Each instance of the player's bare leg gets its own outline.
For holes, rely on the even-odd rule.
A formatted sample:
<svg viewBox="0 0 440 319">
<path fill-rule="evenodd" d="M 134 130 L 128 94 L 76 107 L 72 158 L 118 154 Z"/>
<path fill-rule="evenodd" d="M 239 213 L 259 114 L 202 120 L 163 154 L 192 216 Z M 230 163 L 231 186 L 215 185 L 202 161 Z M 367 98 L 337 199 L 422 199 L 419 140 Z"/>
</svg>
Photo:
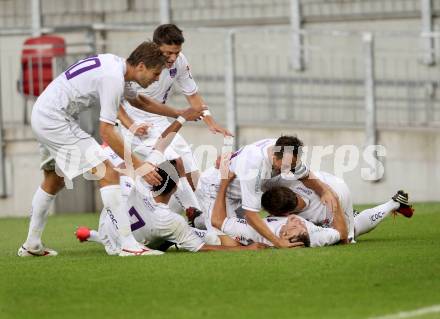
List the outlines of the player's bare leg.
<svg viewBox="0 0 440 319">
<path fill-rule="evenodd" d="M 57 175 L 54 170 L 43 170 L 44 174 L 44 178 L 42 183 L 36 191 L 33 197 L 32 203 L 30 220 L 28 234 L 26 241 L 18 250 L 18 256 L 24 257 L 37 256 L 56 256 L 57 252 L 44 246 L 41 238 L 47 221 L 49 209 L 55 198 L 58 192 L 64 188 L 64 178 Z"/>
</svg>

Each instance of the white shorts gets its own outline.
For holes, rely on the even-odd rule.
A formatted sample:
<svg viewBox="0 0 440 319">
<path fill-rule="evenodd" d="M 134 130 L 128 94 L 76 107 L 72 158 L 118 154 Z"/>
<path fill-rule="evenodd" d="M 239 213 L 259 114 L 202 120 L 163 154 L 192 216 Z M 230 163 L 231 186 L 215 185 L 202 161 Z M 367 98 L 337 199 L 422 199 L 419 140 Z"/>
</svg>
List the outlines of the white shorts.
<svg viewBox="0 0 440 319">
<path fill-rule="evenodd" d="M 148 131 L 148 135 L 142 138 L 135 136 L 126 128 L 122 125 L 119 125 L 120 129 L 126 143 L 130 145 L 134 153 L 141 157 L 142 161 L 147 159 L 158 139 L 166 128 L 167 127 L 151 127 Z M 187 173 L 198 171 L 198 167 L 190 147 L 181 135 L 177 133 L 168 147 L 165 152 L 165 159 L 170 160 L 175 159 L 180 157 L 182 159 L 185 171 Z"/>
<path fill-rule="evenodd" d="M 38 141 L 40 142 L 41 168 L 51 170 L 55 169 L 54 161 L 57 167 L 64 176 L 71 180 L 75 177 L 84 173 L 104 162 L 106 158 L 96 140 L 80 128 L 78 122 L 68 119 L 62 119 L 54 116 L 53 118 L 40 112 L 36 104 L 33 109 L 31 121 L 32 127 Z"/>
</svg>

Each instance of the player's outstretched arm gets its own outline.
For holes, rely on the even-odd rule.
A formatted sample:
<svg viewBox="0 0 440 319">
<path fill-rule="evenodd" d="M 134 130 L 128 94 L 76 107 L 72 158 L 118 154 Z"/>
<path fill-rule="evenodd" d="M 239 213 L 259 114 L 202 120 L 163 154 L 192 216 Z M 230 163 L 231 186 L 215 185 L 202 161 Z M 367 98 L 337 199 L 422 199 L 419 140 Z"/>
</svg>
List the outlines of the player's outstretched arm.
<svg viewBox="0 0 440 319">
<path fill-rule="evenodd" d="M 209 110 L 204 111 L 204 115 L 203 119 L 206 124 L 210 130 L 214 133 L 219 133 L 224 135 L 225 136 L 233 136 L 233 134 L 226 129 L 222 127 L 217 123 L 216 122 L 209 111 Z M 188 102 L 191 106 L 193 108 L 197 110 L 200 110 L 207 107 L 201 96 L 197 93 L 194 93 L 196 94 L 186 96 Z"/>
<path fill-rule="evenodd" d="M 311 170 L 307 177 L 300 180 L 306 187 L 311 189 L 314 191 L 320 196 L 321 200 L 327 207 L 333 213 L 337 208 L 338 204 L 338 200 L 336 195 L 330 187 L 326 184 L 321 181 L 315 176 Z"/>
<path fill-rule="evenodd" d="M 342 208 L 338 201 L 337 209 L 334 211 L 333 216 L 333 221 L 332 228 L 333 228 L 339 232 L 340 236 L 340 243 L 345 244 L 349 243 L 348 242 L 348 229 Z"/>
<path fill-rule="evenodd" d="M 293 248 L 299 246 L 295 243 L 290 243 L 288 240 L 277 237 L 268 227 L 261 218 L 258 213 L 253 211 L 245 210 L 244 213 L 246 219 L 250 226 L 251 226 L 261 235 L 271 242 L 272 242 L 275 247 L 280 248 Z"/>
<path fill-rule="evenodd" d="M 143 123 L 139 124 L 135 123 L 131 118 L 126 112 L 124 108 L 123 108 L 121 104 L 118 111 L 118 118 L 123 126 L 130 130 L 134 135 L 139 136 L 147 135 L 148 131 L 148 130 L 152 125 L 147 123 Z"/>
<path fill-rule="evenodd" d="M 214 205 L 211 218 L 211 222 L 213 226 L 220 230 L 221 230 L 223 224 L 227 216 L 226 207 L 226 197 L 227 189 L 230 183 L 235 176 L 233 175 L 228 179 L 221 179 L 220 185 Z"/>
<path fill-rule="evenodd" d="M 213 245 L 209 245 L 205 244 L 199 251 L 203 252 L 210 251 L 235 251 L 252 250 L 256 250 L 268 248 L 268 246 L 264 244 L 260 243 L 252 243 L 252 244 L 245 246 L 240 245 L 234 246 Z"/>
<path fill-rule="evenodd" d="M 177 118 L 178 116 L 182 114 L 182 111 L 173 108 L 165 104 L 160 103 L 153 99 L 142 94 L 138 94 L 135 98 L 127 99 L 131 105 L 144 111 L 152 113 L 169 117 Z"/>
<path fill-rule="evenodd" d="M 202 110 L 198 111 L 189 108 L 184 111 L 181 116 L 180 116 L 173 122 L 168 126 L 166 130 L 162 132 L 161 136 L 156 143 L 154 149 L 162 153 L 164 153 L 165 150 L 172 141 L 176 134 L 180 129 L 183 125 L 184 122 L 189 121 L 196 121 L 201 119 L 202 114 Z"/>
</svg>

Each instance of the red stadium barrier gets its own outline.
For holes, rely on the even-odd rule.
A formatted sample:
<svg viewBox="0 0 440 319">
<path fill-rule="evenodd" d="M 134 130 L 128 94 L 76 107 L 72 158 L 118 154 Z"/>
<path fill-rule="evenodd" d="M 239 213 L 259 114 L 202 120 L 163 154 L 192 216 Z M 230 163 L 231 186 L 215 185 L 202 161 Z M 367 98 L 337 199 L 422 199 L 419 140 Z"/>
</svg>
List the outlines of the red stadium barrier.
<svg viewBox="0 0 440 319">
<path fill-rule="evenodd" d="M 21 66 L 22 78 L 18 90 L 25 96 L 39 96 L 53 79 L 54 61 L 56 57 L 64 57 L 66 52 L 65 45 L 65 40 L 61 37 L 50 35 L 43 35 L 43 36 L 27 39 L 24 43 L 21 59 Z"/>
</svg>

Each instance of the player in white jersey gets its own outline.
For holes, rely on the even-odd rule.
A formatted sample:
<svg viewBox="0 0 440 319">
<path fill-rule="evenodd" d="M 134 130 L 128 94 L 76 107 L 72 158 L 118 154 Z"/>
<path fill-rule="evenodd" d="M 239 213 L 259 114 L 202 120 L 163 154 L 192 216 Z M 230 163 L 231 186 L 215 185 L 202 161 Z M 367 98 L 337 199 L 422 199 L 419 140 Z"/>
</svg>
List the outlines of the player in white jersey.
<svg viewBox="0 0 440 319">
<path fill-rule="evenodd" d="M 58 252 L 44 247 L 41 238 L 46 223 L 49 208 L 56 195 L 64 186 L 64 178 L 71 179 L 81 174 L 85 174 L 94 179 L 98 179 L 104 207 L 112 211 L 118 224 L 122 247 L 121 255 L 145 255 L 154 253 L 138 243 L 131 234 L 127 215 L 121 205 L 121 193 L 119 183 L 119 176 L 103 155 L 99 144 L 88 134 L 79 127 L 78 114 L 89 107 L 100 106 L 100 124 L 99 131 L 103 140 L 107 142 L 118 155 L 124 158 L 124 146 L 120 135 L 114 130 L 119 104 L 124 93 L 125 82 L 134 81 L 144 88 L 157 80 L 164 66 L 165 60 L 157 45 L 151 42 L 144 42 L 133 51 L 127 60 L 111 54 L 102 54 L 84 59 L 71 66 L 54 80 L 49 85 L 38 98 L 33 108 L 31 122 L 33 131 L 41 144 L 42 162 L 41 167 L 44 171 L 44 181 L 33 196 L 32 211 L 27 239 L 18 251 L 18 256 L 55 256 Z M 160 183 L 160 177 L 151 164 L 143 162 L 126 150 L 127 157 L 131 159 L 132 165 L 137 174 L 142 174 L 148 183 L 155 184 Z"/>
<path fill-rule="evenodd" d="M 176 180 L 178 180 L 178 175 L 173 162 L 166 161 L 159 165 L 158 173 L 162 176 L 162 182 L 160 185 L 151 187 L 141 179 L 137 179 L 135 186 L 129 197 L 129 211 L 131 218 L 131 229 L 136 239 L 151 248 L 158 249 L 166 242 L 170 242 L 175 243 L 178 247 L 191 252 L 206 251 L 229 250 L 240 250 L 265 248 L 265 246 L 258 243 L 248 246 L 242 246 L 228 238 L 220 240 L 214 235 L 214 241 L 210 243 L 209 236 L 197 234 L 198 232 L 190 228 L 182 216 L 171 211 L 168 205 L 169 200 L 172 194 L 176 189 Z M 112 255 L 117 254 L 121 251 L 121 245 L 118 233 L 115 229 L 111 214 L 102 214 L 101 217 L 98 231 L 90 231 L 82 226 L 81 233 L 77 232 L 77 236 L 81 241 L 85 241 L 97 242 L 103 244 L 108 254 Z M 181 166 L 177 171 L 184 169 Z M 228 247 L 223 244 L 228 242 Z"/>
<path fill-rule="evenodd" d="M 262 219 L 268 229 L 276 236 L 290 242 L 294 248 L 303 246 L 310 247 L 318 247 L 336 244 L 340 242 L 347 243 L 347 228 L 341 209 L 336 209 L 335 214 L 330 227 L 326 228 L 318 226 L 296 215 L 272 216 Z M 232 173 L 229 178 L 220 185 L 213 209 L 212 216 L 212 222 L 213 226 L 219 229 L 227 236 L 244 245 L 255 243 L 262 243 L 270 246 L 274 244 L 264 237 L 248 224 L 246 220 L 241 218 L 227 216 L 227 209 L 226 202 L 228 185 L 235 177 Z M 221 239 L 225 235 L 219 235 Z M 272 212 L 268 211 L 269 215 Z"/>
<path fill-rule="evenodd" d="M 208 107 L 198 91 L 198 87 L 192 76 L 188 61 L 181 51 L 185 39 L 181 30 L 175 24 L 165 24 L 157 27 L 154 32 L 153 39 L 166 57 L 166 67 L 162 72 L 158 82 L 144 89 L 134 84 L 142 100 L 149 102 L 155 100 L 163 104 L 163 111 L 160 115 L 142 111 L 133 106 L 135 101 L 129 99 L 125 100 L 119 114 L 119 118 L 123 124 L 121 128 L 126 138 L 132 146 L 135 153 L 146 159 L 151 151 L 156 140 L 169 123 L 166 116 L 177 117 L 180 111 L 169 107 L 165 104 L 173 86 L 177 86 L 186 98 L 191 107 L 197 110 Z M 177 134 L 165 155 L 168 160 L 181 158 L 184 164 L 186 178 L 181 178 L 180 187 L 181 191 L 177 192 L 171 202 L 174 211 L 178 211 L 190 206 L 200 209 L 200 206 L 192 192 L 197 184 L 198 170 L 193 154 L 189 146 L 182 136 Z M 205 110 L 203 120 L 211 131 L 220 133 L 226 136 L 231 134 L 215 122 L 209 110 Z M 123 177 L 120 182 L 122 187 L 128 183 Z M 148 123 L 148 132 L 143 124 Z M 132 127 L 133 133 L 126 129 Z"/>
<path fill-rule="evenodd" d="M 353 207 L 351 198 L 351 194 L 346 185 L 342 180 L 328 173 L 320 172 L 315 174 L 320 176 L 325 182 L 330 184 L 338 195 L 340 203 L 341 214 L 343 215 L 347 225 L 348 241 L 352 242 L 359 236 L 372 230 L 389 215 L 393 213 L 399 213 L 408 218 L 413 215 L 413 209 L 408 203 L 408 194 L 402 191 L 398 191 L 390 200 L 385 203 L 358 213 L 353 216 Z M 334 221 L 336 214 L 328 211 L 319 201 L 313 191 L 302 185 L 296 185 L 289 188 L 281 186 L 272 188 L 264 193 L 262 197 L 262 206 L 273 215 L 280 216 L 284 216 L 287 214 L 295 214 L 317 225 L 325 227 L 330 227 Z"/>
<path fill-rule="evenodd" d="M 284 238 L 294 243 L 301 243 L 306 246 L 317 247 L 349 242 L 348 229 L 346 222 L 346 217 L 340 206 L 331 216 L 330 220 L 326 220 L 326 225 L 316 225 L 310 221 L 301 217 L 301 213 L 298 213 L 298 206 L 305 207 L 311 203 L 305 203 L 308 199 L 304 201 L 300 195 L 289 188 L 277 186 L 265 192 L 262 197 L 262 206 L 271 216 L 263 219 L 264 222 L 273 233 L 280 238 Z M 212 224 L 227 235 L 244 245 L 255 242 L 259 242 L 271 246 L 270 242 L 259 234 L 243 219 L 227 216 L 226 197 L 227 181 L 221 184 L 218 193 L 213 210 L 212 219 Z M 400 190 L 391 200 L 381 205 L 363 211 L 354 216 L 355 236 L 357 237 L 374 229 L 385 217 L 394 212 L 400 213 L 406 217 L 412 217 L 413 211 L 408 202 L 408 195 Z M 317 213 L 318 217 L 314 216 L 311 210 L 308 215 L 319 222 L 321 211 Z"/>
<path fill-rule="evenodd" d="M 261 197 L 264 191 L 273 185 L 288 184 L 300 180 L 320 195 L 321 200 L 329 206 L 331 211 L 336 210 L 337 200 L 329 187 L 314 176 L 305 164 L 301 162 L 300 158 L 302 143 L 297 137 L 289 136 L 282 136 L 277 139 L 265 139 L 243 147 L 231 155 L 229 161 L 229 170 L 238 177 L 228 186 L 228 200 L 232 203 L 238 203 L 241 207 L 243 215 L 251 226 L 260 234 L 279 248 L 286 248 L 292 246 L 289 242 L 274 235 L 262 221 L 258 214 L 261 209 Z M 205 213 L 206 228 L 210 229 L 211 216 L 209 210 Z M 229 216 L 234 216 L 238 207 L 232 204 L 228 212 Z M 213 183 L 218 185 L 226 180 L 218 179 Z M 211 194 L 206 197 L 216 197 Z"/>
</svg>

